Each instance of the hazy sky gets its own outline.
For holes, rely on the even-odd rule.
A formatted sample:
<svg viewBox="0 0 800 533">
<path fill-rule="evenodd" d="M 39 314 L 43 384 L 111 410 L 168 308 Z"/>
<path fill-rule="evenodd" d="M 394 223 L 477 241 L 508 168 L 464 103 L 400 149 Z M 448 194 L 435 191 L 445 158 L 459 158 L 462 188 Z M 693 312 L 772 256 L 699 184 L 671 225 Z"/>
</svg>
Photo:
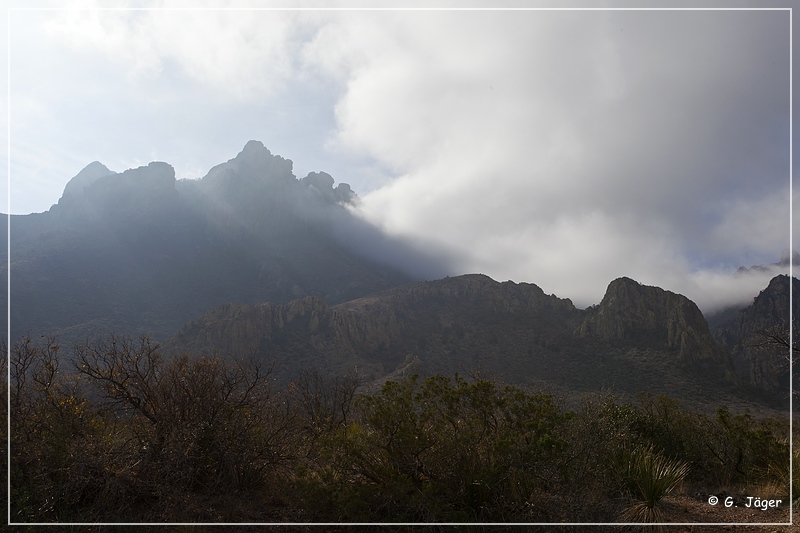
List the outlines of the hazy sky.
<svg viewBox="0 0 800 533">
<path fill-rule="evenodd" d="M 57 202 L 68 180 L 94 159 L 119 172 L 157 159 L 174 165 L 178 178 L 200 178 L 213 166 L 234 157 L 249 139 L 261 140 L 272 152 L 292 160 L 297 177 L 321 170 L 352 186 L 363 200 L 359 214 L 394 235 L 405 236 L 455 257 L 457 273 L 482 272 L 498 280 L 527 281 L 583 306 L 600 301 L 609 281 L 622 275 L 688 295 L 705 310 L 754 296 L 774 273 L 733 277 L 737 266 L 776 262 L 789 243 L 790 25 L 787 10 L 557 10 L 486 11 L 482 10 L 355 10 L 149 9 L 184 5 L 179 2 L 72 2 L 68 10 L 13 10 L 2 15 L 10 18 L 10 128 L 0 128 L 4 142 L 10 129 L 11 213 L 43 212 Z M 204 3 L 209 7 L 248 7 L 246 1 Z M 99 4 L 148 9 L 99 10 Z M 0 210 L 7 211 L 7 192 L 1 188 Z M 602 7 L 625 4 L 585 2 L 581 6 Z M 720 7 L 748 6 L 744 3 L 719 2 Z"/>
</svg>

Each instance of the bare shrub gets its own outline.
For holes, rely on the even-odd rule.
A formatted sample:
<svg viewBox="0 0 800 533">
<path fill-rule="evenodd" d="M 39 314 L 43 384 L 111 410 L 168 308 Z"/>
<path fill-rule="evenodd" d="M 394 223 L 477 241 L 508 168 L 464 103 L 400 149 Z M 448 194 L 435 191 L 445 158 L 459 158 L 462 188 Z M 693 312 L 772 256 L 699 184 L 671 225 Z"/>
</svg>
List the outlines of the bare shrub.
<svg viewBox="0 0 800 533">
<path fill-rule="evenodd" d="M 292 455 L 293 414 L 285 398 L 271 390 L 271 367 L 262 361 L 210 358 L 191 359 L 188 355 L 181 355 L 168 362 L 164 361 L 158 346 L 144 336 L 137 341 L 113 336 L 97 344 L 79 346 L 76 350 L 76 368 L 97 387 L 108 408 L 127 419 L 130 433 L 138 441 L 141 460 L 147 464 L 148 477 L 157 477 L 161 488 L 183 487 L 192 490 L 211 492 L 252 488 L 262 485 L 276 468 L 285 464 Z"/>
</svg>

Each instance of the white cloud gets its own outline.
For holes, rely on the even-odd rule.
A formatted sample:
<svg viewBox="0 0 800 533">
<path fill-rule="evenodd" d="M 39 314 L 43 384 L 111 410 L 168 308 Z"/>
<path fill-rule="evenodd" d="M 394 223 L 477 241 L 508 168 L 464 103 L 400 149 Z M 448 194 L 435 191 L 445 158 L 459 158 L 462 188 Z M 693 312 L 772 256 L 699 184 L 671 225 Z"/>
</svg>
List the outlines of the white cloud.
<svg viewBox="0 0 800 533">
<path fill-rule="evenodd" d="M 739 294 L 720 273 L 737 261 L 773 262 L 788 240 L 786 186 L 788 178 L 788 18 L 782 12 L 457 12 L 357 11 L 151 11 L 67 11 L 50 20 L 47 35 L 65 48 L 49 65 L 61 83 L 45 85 L 19 113 L 33 118 L 37 98 L 52 103 L 57 86 L 66 92 L 59 102 L 76 101 L 77 86 L 87 90 L 88 111 L 69 115 L 76 131 L 90 139 L 89 128 L 105 130 L 118 151 L 139 149 L 131 158 L 158 157 L 174 164 L 180 177 L 230 157 L 250 138 L 261 138 L 273 152 L 299 160 L 298 154 L 324 153 L 342 172 L 321 166 L 339 181 L 352 181 L 348 168 L 361 170 L 354 185 L 363 200 L 361 215 L 390 233 L 448 249 L 463 271 L 480 271 L 500 279 L 532 282 L 583 305 L 598 302 L 609 280 L 625 275 L 715 304 Z M 64 65 L 85 76 L 99 74 L 103 82 L 81 84 Z M 53 106 L 36 112 L 58 118 Z M 78 116 L 93 116 L 92 124 L 80 125 Z M 713 298 L 710 288 L 726 293 Z"/>
<path fill-rule="evenodd" d="M 58 11 L 58 16 L 45 25 L 48 31 L 69 45 L 84 52 L 102 54 L 136 81 L 152 81 L 170 68 L 178 69 L 179 73 L 220 92 L 242 99 L 266 98 L 286 88 L 287 79 L 293 75 L 292 52 L 307 32 L 294 12 L 281 11 L 259 12 L 196 9 L 192 10 L 72 10 Z"/>
<path fill-rule="evenodd" d="M 723 200 L 714 206 L 720 220 L 711 227 L 705 244 L 707 252 L 715 255 L 719 254 L 732 255 L 746 253 L 754 255 L 767 255 L 787 246 L 790 208 L 789 188 L 787 187 L 759 196 Z M 795 193 L 795 203 L 798 198 Z"/>
<path fill-rule="evenodd" d="M 788 238 L 786 210 L 774 210 L 780 192 L 753 203 L 754 194 L 787 182 L 788 150 L 763 150 L 762 133 L 779 128 L 781 113 L 788 114 L 788 86 L 773 87 L 786 73 L 763 65 L 777 48 L 788 57 L 784 35 L 769 41 L 772 48 L 755 46 L 785 22 L 738 16 L 681 13 L 652 16 L 645 14 L 529 13 L 493 14 L 494 20 L 471 13 L 425 15 L 414 13 L 385 18 L 374 14 L 374 54 L 365 53 L 354 24 L 364 24 L 364 18 L 343 20 L 336 39 L 336 57 L 325 56 L 329 63 L 351 70 L 345 93 L 337 107 L 339 147 L 367 153 L 390 164 L 401 177 L 364 197 L 364 215 L 398 234 L 425 235 L 462 248 L 470 258 L 464 266 L 498 277 L 532 281 L 585 304 L 598 300 L 598 288 L 619 274 L 700 294 L 695 280 L 707 275 L 691 265 L 702 248 L 733 261 L 754 252 L 775 259 Z M 355 67 L 341 58 L 358 55 Z"/>
<path fill-rule="evenodd" d="M 762 270 L 753 270 L 740 274 L 732 275 L 726 271 L 702 270 L 691 275 L 682 283 L 685 288 L 683 293 L 692 299 L 705 312 L 713 312 L 727 307 L 749 305 L 757 294 L 766 288 L 772 278 L 780 274 L 788 274 L 788 267 L 780 267 L 776 265 L 767 266 Z M 798 276 L 800 269 L 796 265 L 793 275 Z"/>
</svg>

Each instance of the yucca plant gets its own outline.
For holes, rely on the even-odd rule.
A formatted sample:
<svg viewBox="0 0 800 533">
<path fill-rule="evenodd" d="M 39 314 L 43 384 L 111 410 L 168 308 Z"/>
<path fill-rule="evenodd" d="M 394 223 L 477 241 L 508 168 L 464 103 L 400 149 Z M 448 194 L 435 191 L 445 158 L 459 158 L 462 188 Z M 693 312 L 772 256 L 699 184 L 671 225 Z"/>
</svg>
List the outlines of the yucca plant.
<svg viewBox="0 0 800 533">
<path fill-rule="evenodd" d="M 631 451 L 629 455 L 627 474 L 627 481 L 628 487 L 634 497 L 641 500 L 625 511 L 620 517 L 622 521 L 640 523 L 653 523 L 662 521 L 662 514 L 659 504 L 662 499 L 671 492 L 685 479 L 689 472 L 689 465 L 682 461 L 666 457 L 658 453 L 652 447 L 646 448 L 640 447 Z"/>
<path fill-rule="evenodd" d="M 760 474 L 762 481 L 756 488 L 758 493 L 773 498 L 787 499 L 791 490 L 794 499 L 792 503 L 796 508 L 798 502 L 800 486 L 799 474 L 800 476 L 800 450 L 796 446 L 792 450 L 792 459 L 790 463 L 789 450 L 789 442 L 787 438 L 777 439 L 778 450 L 766 458 L 766 466 Z M 791 468 L 793 475 L 790 477 L 790 464 Z"/>
</svg>

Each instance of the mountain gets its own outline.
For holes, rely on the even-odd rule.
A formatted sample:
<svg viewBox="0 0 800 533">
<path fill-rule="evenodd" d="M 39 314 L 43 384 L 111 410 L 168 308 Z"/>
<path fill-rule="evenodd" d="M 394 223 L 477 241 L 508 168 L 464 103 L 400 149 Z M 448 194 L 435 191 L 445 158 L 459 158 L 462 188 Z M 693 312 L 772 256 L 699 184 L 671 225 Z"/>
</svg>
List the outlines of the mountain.
<svg viewBox="0 0 800 533">
<path fill-rule="evenodd" d="M 368 381 L 381 382 L 388 376 L 411 371 L 427 375 L 478 372 L 509 383 L 542 387 L 569 395 L 608 388 L 630 397 L 641 391 L 681 396 L 689 403 L 717 406 L 722 398 L 735 398 L 731 363 L 726 352 L 713 340 L 704 318 L 695 305 L 685 297 L 624 278 L 612 282 L 601 304 L 587 311 L 577 310 L 569 300 L 546 294 L 534 284 L 495 281 L 485 276 L 473 274 L 415 283 L 332 306 L 317 298 L 304 298 L 284 304 L 223 305 L 189 323 L 166 344 L 170 352 L 252 355 L 274 361 L 278 380 L 291 380 L 302 368 L 315 368 L 327 373 L 343 373 L 356 370 Z"/>
<path fill-rule="evenodd" d="M 789 277 L 776 277 L 748 308 L 715 317 L 711 328 L 695 304 L 683 296 L 622 277 L 611 282 L 600 304 L 582 310 L 530 283 L 499 282 L 478 274 L 441 278 L 449 270 L 445 261 L 433 258 L 403 241 L 385 235 L 353 213 L 360 200 L 350 187 L 321 171 L 299 179 L 292 173 L 293 162 L 271 153 L 261 142 L 249 141 L 237 156 L 214 167 L 200 180 L 176 180 L 173 167 L 163 161 L 117 173 L 94 161 L 69 181 L 59 202 L 45 213 L 0 218 L 0 239 L 5 246 L 7 223 L 11 223 L 11 339 L 57 333 L 61 342 L 86 341 L 111 333 L 136 336 L 145 332 L 172 352 L 254 355 L 276 362 L 276 378 L 290 382 L 303 367 L 337 374 L 355 370 L 374 383 L 412 371 L 424 374 L 482 373 L 510 383 L 543 387 L 569 395 L 610 388 L 626 396 L 645 391 L 679 396 L 688 403 L 717 406 L 724 397 L 735 403 L 743 397 L 784 406 L 789 378 L 784 353 L 774 347 L 789 312 Z"/>
<path fill-rule="evenodd" d="M 743 383 L 754 390 L 785 400 L 789 389 L 789 373 L 788 369 L 789 341 L 790 277 L 786 275 L 778 275 L 771 280 L 767 288 L 762 291 L 754 298 L 753 303 L 735 313 L 728 313 L 717 320 L 713 333 L 718 342 L 730 352 L 736 377 Z M 795 298 L 792 313 L 796 318 L 800 310 L 796 295 L 800 295 L 800 281 L 792 276 L 791 283 Z M 798 333 L 796 327 L 793 335 L 796 340 Z"/>
<path fill-rule="evenodd" d="M 161 161 L 117 174 L 95 161 L 69 181 L 59 202 L 45 213 L 11 217 L 11 332 L 14 339 L 24 335 L 58 334 L 64 342 L 81 341 L 112 332 L 135 335 L 145 332 L 161 340 L 206 310 L 225 303 L 253 304 L 264 301 L 285 302 L 302 296 L 314 296 L 335 304 L 419 279 L 419 270 L 444 274 L 445 268 L 406 244 L 389 238 L 351 213 L 348 207 L 359 199 L 346 183 L 333 188 L 334 178 L 324 173 L 312 173 L 300 180 L 292 174 L 292 161 L 273 154 L 259 142 L 250 140 L 236 157 L 213 168 L 200 180 L 176 180 L 173 167 Z M 407 259 L 405 272 L 364 248 L 364 242 L 373 244 L 375 250 L 391 248 Z M 5 247 L 6 229 L 0 229 Z"/>
<path fill-rule="evenodd" d="M 630 342 L 640 346 L 661 349 L 665 348 L 674 351 L 680 364 L 706 368 L 712 372 L 721 370 L 728 376 L 732 375 L 733 367 L 728 357 L 716 343 L 700 310 L 693 302 L 684 296 L 656 287 L 642 285 L 631 279 L 622 277 L 611 282 L 599 306 L 592 308 L 577 333 L 584 336 L 590 335 L 614 342 L 619 341 Z"/>
</svg>

